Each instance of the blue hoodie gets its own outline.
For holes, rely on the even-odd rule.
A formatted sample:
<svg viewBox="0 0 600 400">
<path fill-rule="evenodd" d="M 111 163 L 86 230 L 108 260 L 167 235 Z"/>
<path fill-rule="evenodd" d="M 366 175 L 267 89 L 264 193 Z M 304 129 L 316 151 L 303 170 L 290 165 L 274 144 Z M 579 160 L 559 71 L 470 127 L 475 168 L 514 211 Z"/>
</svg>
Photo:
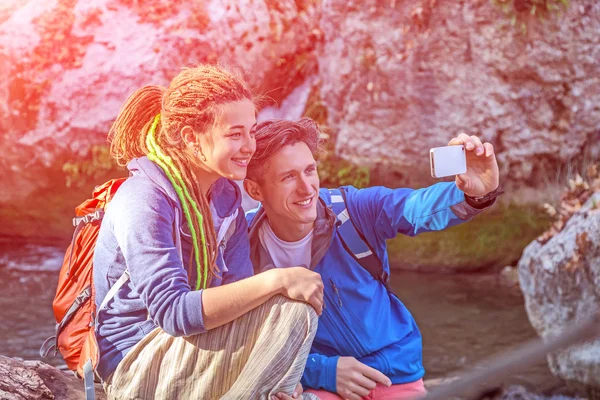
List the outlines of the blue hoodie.
<svg viewBox="0 0 600 400">
<path fill-rule="evenodd" d="M 174 336 L 189 336 L 206 332 L 202 314 L 202 290 L 193 291 L 188 280 L 187 271 L 191 261 L 192 247 L 191 237 L 176 193 L 163 171 L 146 157 L 132 160 L 128 165 L 131 176 L 122 185 L 107 208 L 99 233 L 94 254 L 94 285 L 96 293 L 96 307 L 100 305 L 109 289 L 128 268 L 131 278 L 100 313 L 96 334 L 100 351 L 100 360 L 97 372 L 104 380 L 110 375 L 125 356 L 143 337 L 157 327 Z M 220 242 L 217 260 L 219 274 L 211 279 L 210 287 L 233 282 L 251 276 L 253 272 L 249 256 L 247 225 L 241 205 L 241 192 L 234 182 L 223 178 L 214 183 L 209 194 L 215 229 L 218 233 L 227 217 L 239 211 L 235 220 L 235 231 L 226 243 Z M 175 244 L 174 226 L 176 212 L 179 214 L 183 261 Z M 193 267 L 192 282 L 196 282 L 196 273 Z"/>
<path fill-rule="evenodd" d="M 393 384 L 410 383 L 423 377 L 421 334 L 410 312 L 396 296 L 389 292 L 381 282 L 375 280 L 345 248 L 336 232 L 336 216 L 331 209 L 331 198 L 329 190 L 321 189 L 313 235 L 310 268 L 321 275 L 324 285 L 324 306 L 317 331 L 302 379 L 302 384 L 306 387 L 336 392 L 337 363 L 340 356 L 351 356 L 388 376 Z M 346 206 L 352 220 L 381 260 L 386 271 L 390 273 L 386 241 L 400 234 L 411 236 L 424 232 L 441 230 L 468 220 L 483 211 L 467 205 L 463 192 L 453 183 L 441 183 L 419 190 L 376 187 L 359 190 L 353 187 L 346 187 Z M 260 225 L 267 220 L 265 210 L 261 208 L 256 214 L 249 212 L 251 257 L 256 271 L 263 271 L 274 267 L 268 251 L 262 246 L 258 233 Z"/>
</svg>

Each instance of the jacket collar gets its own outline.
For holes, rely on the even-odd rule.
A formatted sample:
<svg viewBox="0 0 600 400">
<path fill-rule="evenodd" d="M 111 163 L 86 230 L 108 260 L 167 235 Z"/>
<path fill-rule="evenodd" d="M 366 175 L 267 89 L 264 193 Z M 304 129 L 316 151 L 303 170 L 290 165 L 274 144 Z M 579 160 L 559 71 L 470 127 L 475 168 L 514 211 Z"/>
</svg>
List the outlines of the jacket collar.
<svg viewBox="0 0 600 400">
<path fill-rule="evenodd" d="M 323 199 L 319 198 L 317 205 L 317 217 L 315 221 L 313 237 L 311 248 L 311 263 L 310 268 L 312 271 L 325 255 L 329 248 L 333 239 L 334 227 L 337 217 Z M 268 252 L 263 246 L 259 238 L 259 229 L 262 223 L 268 223 L 266 211 L 261 207 L 252 220 L 249 233 L 250 245 L 250 256 L 256 273 L 262 272 L 266 270 L 274 268 L 273 261 Z"/>
</svg>

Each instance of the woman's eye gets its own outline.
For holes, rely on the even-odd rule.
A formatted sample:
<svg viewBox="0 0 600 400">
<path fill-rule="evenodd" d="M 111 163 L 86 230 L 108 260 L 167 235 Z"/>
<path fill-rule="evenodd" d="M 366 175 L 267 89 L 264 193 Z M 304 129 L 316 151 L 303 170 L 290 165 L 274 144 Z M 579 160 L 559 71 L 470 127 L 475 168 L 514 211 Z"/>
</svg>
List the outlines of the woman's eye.
<svg viewBox="0 0 600 400">
<path fill-rule="evenodd" d="M 228 136 L 234 138 L 238 138 L 242 135 L 241 134 L 240 132 L 236 132 L 231 134 Z"/>
</svg>

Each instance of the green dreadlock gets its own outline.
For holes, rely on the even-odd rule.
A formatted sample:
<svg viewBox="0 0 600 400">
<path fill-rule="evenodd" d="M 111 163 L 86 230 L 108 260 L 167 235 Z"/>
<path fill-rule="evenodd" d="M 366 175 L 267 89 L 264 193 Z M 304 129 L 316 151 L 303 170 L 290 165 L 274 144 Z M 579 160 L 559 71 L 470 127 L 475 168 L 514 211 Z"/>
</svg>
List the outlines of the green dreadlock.
<svg viewBox="0 0 600 400">
<path fill-rule="evenodd" d="M 160 119 L 160 113 L 154 119 L 147 136 L 146 141 L 146 145 L 148 149 L 147 158 L 154 162 L 164 171 L 175 190 L 181 203 L 192 238 L 192 242 L 194 247 L 194 255 L 198 277 L 196 283 L 196 291 L 201 288 L 206 289 L 209 265 L 208 267 L 208 262 L 207 251 L 203 252 L 203 266 L 201 267 L 199 256 L 200 253 L 197 238 L 198 236 L 192 222 L 192 215 L 189 208 L 188 203 L 191 205 L 195 215 L 199 222 L 201 243 L 206 248 L 207 244 L 203 224 L 203 216 L 200 212 L 197 204 L 190 195 L 188 190 L 179 170 L 175 166 L 171 158 L 162 151 L 155 138 L 155 131 Z"/>
</svg>

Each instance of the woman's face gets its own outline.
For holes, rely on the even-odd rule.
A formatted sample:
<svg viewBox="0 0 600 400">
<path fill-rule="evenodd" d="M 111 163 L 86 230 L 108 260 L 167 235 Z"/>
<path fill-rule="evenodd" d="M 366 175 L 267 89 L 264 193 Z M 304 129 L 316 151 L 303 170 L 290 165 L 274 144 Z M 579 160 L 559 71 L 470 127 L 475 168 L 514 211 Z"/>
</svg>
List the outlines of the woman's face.
<svg viewBox="0 0 600 400">
<path fill-rule="evenodd" d="M 256 122 L 254 104 L 248 99 L 227 103 L 221 106 L 221 114 L 211 135 L 201 135 L 201 144 L 202 154 L 207 158 L 201 161 L 210 170 L 223 177 L 235 180 L 242 180 L 246 177 L 248 163 L 256 149 L 256 141 L 254 135 L 254 126 Z M 199 153 L 198 158 L 203 156 Z"/>
</svg>

